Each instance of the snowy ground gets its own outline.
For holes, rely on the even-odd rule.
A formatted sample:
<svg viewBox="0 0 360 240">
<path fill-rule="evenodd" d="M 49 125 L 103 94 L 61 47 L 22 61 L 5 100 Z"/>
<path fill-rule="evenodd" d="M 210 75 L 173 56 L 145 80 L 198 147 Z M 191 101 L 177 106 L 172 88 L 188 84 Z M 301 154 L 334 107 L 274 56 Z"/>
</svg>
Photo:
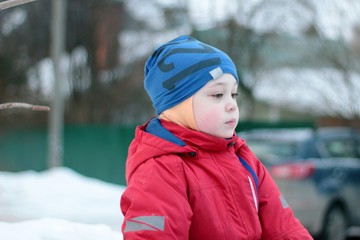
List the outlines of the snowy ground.
<svg viewBox="0 0 360 240">
<path fill-rule="evenodd" d="M 83 176 L 68 168 L 56 168 L 45 172 L 26 171 L 18 173 L 0 172 L 0 226 L 1 240 L 96 240 L 100 239 L 105 240 L 121 240 L 122 238 L 120 231 L 121 224 L 123 220 L 119 205 L 120 197 L 125 187 L 103 182 L 99 180 Z"/>
</svg>

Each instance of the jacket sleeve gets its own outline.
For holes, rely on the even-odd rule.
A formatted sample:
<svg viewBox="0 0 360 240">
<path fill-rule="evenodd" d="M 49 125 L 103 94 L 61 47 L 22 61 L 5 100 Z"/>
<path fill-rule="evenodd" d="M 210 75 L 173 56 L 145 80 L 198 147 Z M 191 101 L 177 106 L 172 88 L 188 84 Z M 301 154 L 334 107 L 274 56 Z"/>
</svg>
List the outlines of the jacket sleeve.
<svg viewBox="0 0 360 240">
<path fill-rule="evenodd" d="M 249 156 L 253 156 L 254 161 L 256 165 L 255 167 L 258 177 L 259 215 L 262 227 L 262 240 L 275 240 L 279 239 L 288 240 L 304 240 L 313 239 L 308 232 L 294 215 L 291 208 L 287 204 L 276 184 L 267 170 L 264 166 L 246 146 L 246 151 L 249 151 Z"/>
<path fill-rule="evenodd" d="M 124 240 L 133 239 L 173 239 L 188 239 L 188 235 L 189 231 L 192 212 L 187 199 L 187 188 L 182 167 L 182 160 L 177 156 L 167 156 L 150 159 L 139 166 L 128 181 L 128 185 L 121 198 L 121 208 L 124 218 L 122 229 Z"/>
</svg>

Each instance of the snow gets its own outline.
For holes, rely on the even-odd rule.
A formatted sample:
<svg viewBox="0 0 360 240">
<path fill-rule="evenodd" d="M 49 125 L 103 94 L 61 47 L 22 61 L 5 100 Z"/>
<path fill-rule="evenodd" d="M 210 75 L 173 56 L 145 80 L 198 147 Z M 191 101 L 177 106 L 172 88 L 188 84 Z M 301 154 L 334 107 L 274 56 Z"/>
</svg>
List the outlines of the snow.
<svg viewBox="0 0 360 240">
<path fill-rule="evenodd" d="M 329 68 L 317 69 L 298 69 L 282 68 L 271 71 L 264 71 L 258 74 L 257 86 L 254 90 L 254 94 L 256 98 L 266 102 L 281 106 L 282 105 L 288 105 L 300 111 L 307 111 L 317 115 L 328 115 L 339 114 L 344 117 L 351 117 L 356 114 L 360 114 L 360 99 L 358 95 L 360 91 L 360 75 L 355 73 L 349 74 L 348 79 L 344 79 L 343 73 L 337 70 Z"/>
<path fill-rule="evenodd" d="M 360 1 L 356 0 L 341 0 L 343 1 L 335 0 L 327 0 L 326 2 L 314 0 L 311 0 L 312 4 L 314 5 L 316 10 L 315 23 L 317 28 L 324 36 L 326 38 L 334 40 L 343 38 L 348 42 L 352 40 L 355 26 L 360 24 L 360 20 L 359 16 L 360 12 Z"/>
<path fill-rule="evenodd" d="M 243 14 L 239 14 L 241 18 L 239 21 L 255 30 L 260 33 L 278 32 L 279 33 L 289 34 L 295 36 L 301 36 L 306 30 L 314 21 L 314 14 L 312 9 L 307 8 L 307 6 L 299 2 L 295 1 L 264 1 L 250 7 L 245 8 Z"/>
<path fill-rule="evenodd" d="M 61 62 L 60 67 L 63 75 L 65 76 L 62 82 L 63 96 L 64 94 L 65 98 L 69 97 L 74 90 L 79 91 L 85 91 L 90 87 L 91 83 L 91 70 L 89 66 L 87 66 L 87 61 L 88 55 L 87 51 L 84 47 L 80 46 L 73 49 L 70 54 L 63 54 L 61 58 Z M 28 86 L 31 91 L 35 92 L 39 90 L 45 99 L 51 99 L 53 96 L 54 74 L 53 73 L 53 62 L 51 58 L 45 58 L 40 61 L 33 67 L 27 71 L 27 80 Z"/>
<path fill-rule="evenodd" d="M 29 89 L 35 92 L 39 89 L 42 94 L 42 95 L 48 98 L 51 96 L 54 82 L 53 67 L 52 60 L 49 58 L 45 58 L 40 61 L 33 67 L 29 69 L 27 73 L 27 77 L 28 85 Z"/>
<path fill-rule="evenodd" d="M 231 0 L 227 1 L 217 0 L 206 0 L 202 1 L 189 1 L 189 12 L 192 22 L 196 28 L 211 28 L 217 23 L 235 17 L 238 23 L 249 27 L 259 33 L 278 32 L 295 36 L 300 36 L 313 24 L 320 35 L 327 39 L 343 39 L 348 42 L 352 41 L 354 26 L 360 25 L 360 1 L 356 0 L 334 0 L 320 1 L 316 0 L 296 1 L 272 0 L 273 1 L 261 0 L 243 0 L 237 1 Z"/>
<path fill-rule="evenodd" d="M 108 226 L 102 225 L 92 225 L 80 223 L 75 223 L 60 219 L 43 218 L 43 219 L 13 223 L 0 222 L 1 239 L 6 240 L 79 240 L 97 240 L 101 239 L 108 240 L 117 240 L 122 239 L 121 233 L 111 230 Z"/>
<path fill-rule="evenodd" d="M 49 170 L 43 172 L 27 171 L 17 173 L 5 172 L 0 172 L 0 231 L 2 240 L 14 240 L 18 239 L 37 240 L 84 239 L 82 240 L 102 239 L 106 240 L 117 239 L 123 239 L 120 230 L 123 219 L 119 204 L 121 195 L 126 187 L 104 182 L 100 180 L 83 176 L 71 169 L 62 167 Z"/>
<path fill-rule="evenodd" d="M 217 22 L 223 21 L 237 14 L 238 6 L 239 5 L 238 0 L 229 0 L 225 1 L 219 0 L 209 0 L 197 1 L 188 1 L 188 9 L 190 18 L 193 25 L 198 29 L 205 29 L 210 28 L 215 26 Z M 249 1 L 245 4 L 251 4 L 253 1 Z"/>
<path fill-rule="evenodd" d="M 25 22 L 27 17 L 27 13 L 26 11 L 22 9 L 16 8 L 15 10 L 10 13 L 7 17 L 7 21 L 4 21 L 4 22 L 0 28 L 0 32 L 4 35 L 8 35 L 10 34 Z"/>
</svg>

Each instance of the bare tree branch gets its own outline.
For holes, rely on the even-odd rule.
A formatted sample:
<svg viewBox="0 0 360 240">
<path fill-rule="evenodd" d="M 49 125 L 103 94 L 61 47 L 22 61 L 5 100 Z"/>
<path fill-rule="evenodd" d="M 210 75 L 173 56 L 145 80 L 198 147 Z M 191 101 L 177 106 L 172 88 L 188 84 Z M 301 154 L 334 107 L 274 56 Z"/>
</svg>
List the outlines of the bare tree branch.
<svg viewBox="0 0 360 240">
<path fill-rule="evenodd" d="M 13 102 L 9 102 L 9 103 L 0 104 L 0 110 L 12 108 L 23 108 L 32 110 L 37 111 L 50 111 L 50 107 L 47 106 L 35 105 L 30 104 L 26 103 Z"/>
<path fill-rule="evenodd" d="M 12 108 L 23 108 L 32 110 L 37 111 L 50 111 L 50 108 L 47 106 L 34 105 L 26 103 L 11 102 L 9 103 L 0 104 L 0 110 Z M 0 10 L 2 10 L 20 5 L 30 2 L 35 1 L 37 0 L 8 0 L 6 1 L 0 2 Z"/>
<path fill-rule="evenodd" d="M 16 6 L 24 4 L 30 2 L 35 1 L 37 0 L 6 0 L 8 1 L 1 2 L 0 5 L 0 10 L 2 10 Z"/>
</svg>

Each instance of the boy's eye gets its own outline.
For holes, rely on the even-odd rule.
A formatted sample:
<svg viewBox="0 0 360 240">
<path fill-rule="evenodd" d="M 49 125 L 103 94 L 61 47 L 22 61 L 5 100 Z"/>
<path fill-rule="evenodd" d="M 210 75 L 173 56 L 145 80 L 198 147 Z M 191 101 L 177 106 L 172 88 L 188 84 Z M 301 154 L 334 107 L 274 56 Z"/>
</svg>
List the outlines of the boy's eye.
<svg viewBox="0 0 360 240">
<path fill-rule="evenodd" d="M 220 98 L 224 95 L 220 93 L 216 94 L 211 95 L 216 98 Z"/>
<path fill-rule="evenodd" d="M 235 98 L 236 98 L 240 95 L 237 93 L 232 93 L 232 97 Z"/>
</svg>

